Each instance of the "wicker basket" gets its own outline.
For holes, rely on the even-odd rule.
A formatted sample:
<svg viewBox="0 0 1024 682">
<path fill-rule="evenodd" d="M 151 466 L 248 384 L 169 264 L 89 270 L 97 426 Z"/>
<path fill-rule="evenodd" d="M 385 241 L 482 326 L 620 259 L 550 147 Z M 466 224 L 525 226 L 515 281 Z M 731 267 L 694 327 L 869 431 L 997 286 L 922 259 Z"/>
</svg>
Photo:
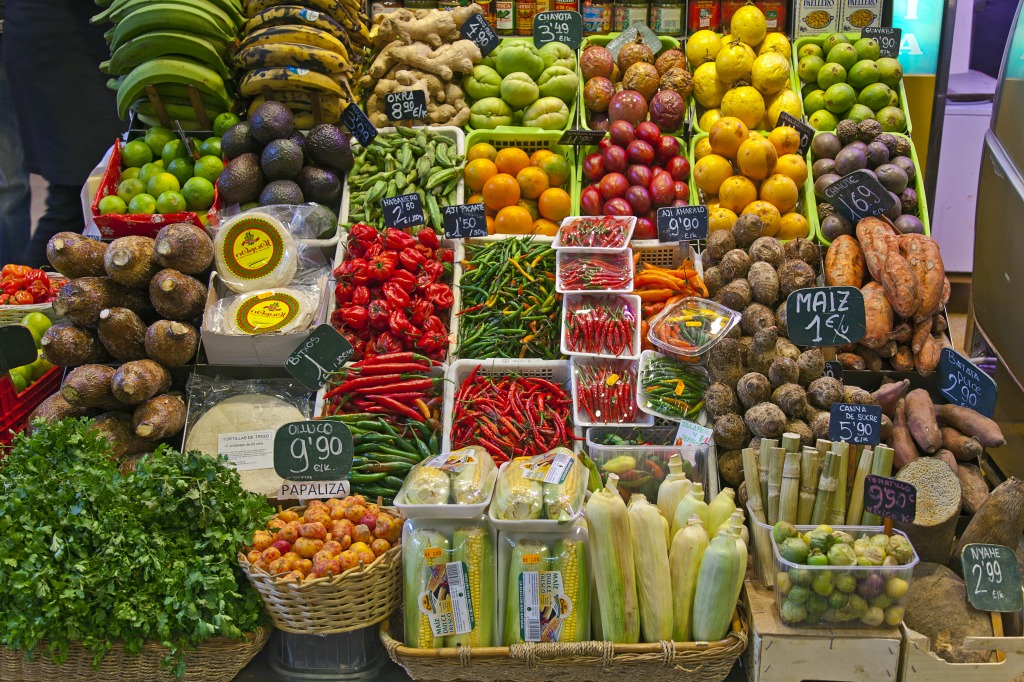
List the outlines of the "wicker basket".
<svg viewBox="0 0 1024 682">
<path fill-rule="evenodd" d="M 61 318 L 54 311 L 51 303 L 41 303 L 39 304 L 7 305 L 0 305 L 0 326 L 19 323 L 28 314 L 34 312 L 40 312 L 47 316 L 54 324 Z M 47 275 L 51 282 L 59 282 L 68 280 L 67 278 L 57 273 L 47 271 Z"/>
<path fill-rule="evenodd" d="M 257 655 L 267 642 L 271 631 L 270 627 L 265 627 L 247 635 L 245 640 L 214 638 L 200 645 L 185 655 L 185 672 L 182 678 L 177 678 L 161 665 L 161 659 L 167 655 L 167 649 L 158 643 L 146 642 L 138 655 L 126 655 L 123 644 L 116 644 L 107 652 L 98 669 L 93 668 L 94 655 L 75 642 L 69 647 L 67 659 L 63 664 L 57 664 L 39 655 L 29 662 L 22 651 L 0 648 L 0 680 L 17 680 L 24 682 L 131 682 L 163 680 L 185 682 L 230 682 Z"/>
<path fill-rule="evenodd" d="M 440 680 L 447 682 L 496 682 L 503 681 L 528 682 L 620 682 L 627 676 L 647 682 L 720 682 L 726 678 L 747 646 L 748 626 L 741 606 L 734 615 L 732 630 L 725 639 L 715 642 L 676 643 L 663 641 L 656 644 L 619 644 L 597 641 L 570 643 L 522 643 L 507 647 L 467 647 L 436 649 L 419 649 L 407 647 L 390 635 L 391 630 L 402 632 L 399 615 L 381 625 L 381 638 L 390 658 L 417 681 Z"/>
<path fill-rule="evenodd" d="M 245 554 L 247 548 L 238 555 L 239 564 L 253 586 L 260 594 L 276 628 L 290 633 L 323 635 L 343 633 L 375 625 L 387 619 L 400 606 L 402 595 L 402 574 L 401 545 L 397 544 L 369 565 L 352 568 L 339 575 L 298 582 L 286 582 L 261 571 L 253 570 Z M 404 517 L 395 509 L 385 506 L 387 513 L 403 521 Z M 303 507 L 292 508 L 301 515 Z"/>
</svg>

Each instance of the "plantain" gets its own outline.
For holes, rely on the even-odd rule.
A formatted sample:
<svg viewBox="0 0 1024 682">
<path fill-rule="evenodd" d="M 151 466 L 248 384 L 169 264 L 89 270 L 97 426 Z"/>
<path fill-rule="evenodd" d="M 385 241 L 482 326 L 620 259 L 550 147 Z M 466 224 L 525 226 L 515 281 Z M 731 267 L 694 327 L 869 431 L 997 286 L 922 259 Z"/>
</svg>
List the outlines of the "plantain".
<svg viewBox="0 0 1024 682">
<path fill-rule="evenodd" d="M 226 44 L 233 40 L 233 35 L 227 32 L 208 14 L 187 6 L 162 3 L 140 8 L 128 16 L 114 27 L 110 42 L 112 53 L 129 41 L 144 34 L 156 31 L 179 30 L 187 33 L 210 37 Z"/>
<path fill-rule="evenodd" d="M 330 94 L 342 97 L 343 93 L 339 85 L 329 77 L 311 70 L 292 67 L 270 67 L 251 70 L 241 79 L 239 90 L 241 94 L 252 97 L 262 93 L 264 87 L 272 91 L 298 91 Z"/>
<path fill-rule="evenodd" d="M 325 75 L 343 74 L 351 68 L 348 62 L 338 53 L 318 47 L 295 43 L 270 43 L 252 45 L 241 50 L 235 56 L 235 63 L 238 68 L 248 70 L 269 67 L 294 67 L 300 69 L 309 69 Z"/>
<path fill-rule="evenodd" d="M 193 85 L 198 90 L 212 96 L 227 110 L 231 108 L 231 100 L 226 91 L 223 79 L 214 71 L 200 64 L 184 59 L 177 59 L 160 57 L 142 64 L 136 68 L 121 81 L 117 94 L 117 107 L 120 118 L 125 119 L 130 105 L 145 91 L 147 85 L 153 85 L 161 83 L 176 83 L 184 85 Z"/>
<path fill-rule="evenodd" d="M 240 45 L 241 50 L 255 44 L 288 43 L 298 43 L 333 51 L 337 53 L 347 60 L 350 58 L 348 49 L 344 43 L 329 32 L 312 26 L 298 25 L 282 25 L 278 26 L 268 26 L 258 29 L 247 35 Z"/>
<path fill-rule="evenodd" d="M 97 24 L 106 21 L 111 21 L 116 24 L 122 21 L 133 12 L 143 7 L 157 5 L 176 5 L 187 6 L 206 13 L 216 20 L 227 33 L 233 34 L 245 24 L 245 19 L 240 12 L 233 8 L 228 0 L 114 0 L 110 7 L 90 19 L 90 24 Z"/>
<path fill-rule="evenodd" d="M 172 55 L 189 57 L 213 69 L 224 79 L 230 79 L 232 75 L 225 63 L 215 42 L 198 35 L 193 35 L 180 31 L 155 31 L 138 37 L 125 43 L 114 52 L 106 64 L 105 72 L 114 75 L 125 75 L 141 64 L 157 57 Z"/>
<path fill-rule="evenodd" d="M 327 32 L 343 42 L 350 40 L 347 31 L 341 24 L 326 14 L 312 11 L 300 5 L 294 4 L 292 5 L 280 5 L 264 9 L 250 18 L 245 27 L 245 31 L 247 35 L 261 28 L 282 25 L 298 25 L 311 26 Z"/>
<path fill-rule="evenodd" d="M 295 5 L 300 5 L 309 10 L 322 13 L 341 23 L 341 19 L 345 14 L 345 8 L 339 0 L 289 0 Z M 246 10 L 246 14 L 250 18 L 269 8 L 277 6 L 280 0 L 250 0 L 247 5 Z"/>
</svg>

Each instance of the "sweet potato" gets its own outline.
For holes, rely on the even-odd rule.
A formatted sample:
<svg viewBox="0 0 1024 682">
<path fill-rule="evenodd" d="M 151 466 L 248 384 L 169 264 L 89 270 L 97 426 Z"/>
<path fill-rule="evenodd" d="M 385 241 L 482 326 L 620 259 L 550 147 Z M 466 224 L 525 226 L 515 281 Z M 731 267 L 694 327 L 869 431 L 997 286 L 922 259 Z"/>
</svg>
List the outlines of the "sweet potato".
<svg viewBox="0 0 1024 682">
<path fill-rule="evenodd" d="M 959 468 L 956 460 L 952 453 L 944 449 L 939 449 L 934 455 L 934 457 L 946 463 L 955 474 Z"/>
<path fill-rule="evenodd" d="M 894 382 L 880 386 L 872 395 L 876 401 L 882 408 L 884 414 L 892 416 L 898 401 L 903 398 L 909 389 L 910 382 L 907 378 L 898 382 Z"/>
<path fill-rule="evenodd" d="M 915 366 L 913 353 L 910 347 L 906 345 L 900 345 L 897 349 L 895 354 L 891 357 L 890 362 L 895 371 L 912 371 Z"/>
<path fill-rule="evenodd" d="M 911 341 L 911 348 L 914 353 L 919 353 L 924 345 L 928 336 L 931 334 L 934 317 L 928 317 L 924 319 L 915 322 L 913 335 Z"/>
<path fill-rule="evenodd" d="M 839 353 L 836 358 L 842 365 L 845 370 L 864 371 L 866 367 L 864 359 L 854 353 L 845 352 L 847 353 Z"/>
<path fill-rule="evenodd" d="M 890 340 L 894 341 L 899 344 L 906 344 L 911 342 L 914 329 L 908 322 L 903 322 L 896 326 L 895 326 L 890 336 Z"/>
<path fill-rule="evenodd" d="M 905 399 L 899 399 L 894 412 L 891 442 L 894 450 L 894 468 L 898 470 L 918 458 L 919 454 L 916 444 L 910 433 L 905 412 Z"/>
<path fill-rule="evenodd" d="M 885 290 L 886 295 L 896 314 L 904 318 L 911 318 L 921 306 L 921 295 L 920 284 L 915 273 L 906 259 L 898 253 L 892 253 L 887 261 L 879 281 Z"/>
<path fill-rule="evenodd" d="M 906 419 L 912 436 L 922 450 L 928 453 L 933 453 L 942 446 L 942 438 L 936 418 L 935 407 L 929 394 L 925 389 L 916 389 L 909 392 L 905 400 Z"/>
<path fill-rule="evenodd" d="M 827 286 L 851 286 L 860 288 L 863 281 L 865 268 L 864 255 L 857 241 L 851 235 L 842 235 L 833 240 L 826 253 L 824 278 Z"/>
<path fill-rule="evenodd" d="M 905 234 L 898 237 L 900 252 L 905 257 L 916 276 L 920 286 L 921 302 L 914 320 L 922 320 L 938 313 L 941 307 L 945 275 L 943 263 L 938 244 L 928 236 L 917 234 Z"/>
<path fill-rule="evenodd" d="M 866 319 L 866 332 L 860 343 L 870 348 L 878 349 L 887 343 L 892 329 L 894 318 L 893 310 L 886 297 L 885 291 L 878 282 L 869 282 L 861 290 L 864 300 Z"/>
<path fill-rule="evenodd" d="M 987 448 L 995 448 L 1004 445 L 1006 441 L 997 423 L 991 419 L 969 408 L 949 404 L 935 406 L 936 416 L 941 423 L 955 428 L 963 434 L 977 439 L 980 444 Z"/>
<path fill-rule="evenodd" d="M 883 366 L 881 357 L 877 351 L 862 345 L 858 345 L 853 352 L 862 358 L 866 369 L 870 371 L 881 371 Z"/>
<path fill-rule="evenodd" d="M 891 227 L 886 223 L 878 218 L 868 217 L 859 221 L 856 227 L 856 236 L 863 253 L 865 265 L 873 278 L 880 281 L 884 270 L 886 261 L 894 254 L 898 254 L 899 247 L 897 238 Z"/>
<path fill-rule="evenodd" d="M 963 509 L 970 514 L 975 514 L 989 498 L 989 490 L 982 471 L 978 466 L 969 464 L 962 464 L 957 467 L 956 472 L 961 484 Z"/>
<path fill-rule="evenodd" d="M 942 447 L 952 453 L 958 461 L 976 461 L 983 453 L 983 448 L 977 440 L 963 434 L 955 428 L 948 426 L 942 426 L 940 429 L 942 440 Z"/>
<path fill-rule="evenodd" d="M 895 355 L 898 348 L 897 342 L 891 339 L 878 349 L 875 349 L 879 356 L 886 359 L 891 358 Z"/>
<path fill-rule="evenodd" d="M 893 423 L 889 416 L 883 413 L 880 422 L 880 436 L 882 441 L 887 441 L 891 438 Z"/>
<path fill-rule="evenodd" d="M 940 358 L 941 351 L 944 346 L 942 340 L 933 336 L 929 336 L 919 352 L 914 354 L 914 368 L 921 376 L 926 376 L 932 373 L 937 366 Z"/>
</svg>

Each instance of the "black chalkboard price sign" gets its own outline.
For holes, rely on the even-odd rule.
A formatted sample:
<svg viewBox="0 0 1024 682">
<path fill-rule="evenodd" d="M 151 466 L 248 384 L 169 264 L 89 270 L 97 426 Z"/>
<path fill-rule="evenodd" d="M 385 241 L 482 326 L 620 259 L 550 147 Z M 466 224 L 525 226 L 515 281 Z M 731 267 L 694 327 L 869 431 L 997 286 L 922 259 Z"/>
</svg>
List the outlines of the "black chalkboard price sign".
<svg viewBox="0 0 1024 682">
<path fill-rule="evenodd" d="M 994 380 L 964 356 L 950 348 L 944 348 L 941 353 L 939 362 L 940 392 L 954 404 L 972 409 L 990 418 L 994 411 L 997 393 L 997 386 Z"/>
<path fill-rule="evenodd" d="M 413 226 L 425 224 L 422 201 L 418 193 L 411 193 L 392 197 L 387 197 L 380 200 L 386 226 L 397 229 L 401 229 Z"/>
<path fill-rule="evenodd" d="M 487 56 L 497 47 L 500 42 L 500 38 L 482 14 L 475 14 L 460 27 L 460 34 L 463 38 L 471 41 L 477 44 L 480 49 L 483 56 Z"/>
<path fill-rule="evenodd" d="M 632 25 L 617 36 L 606 45 L 607 49 L 611 52 L 614 58 L 617 59 L 619 51 L 626 43 L 636 41 L 638 34 L 643 43 L 656 55 L 662 48 L 660 40 L 658 36 L 651 28 L 646 25 L 641 23 Z"/>
<path fill-rule="evenodd" d="M 979 610 L 994 612 L 1017 612 L 1024 606 L 1021 585 L 1021 577 L 1014 550 L 1000 545 L 974 543 L 965 546 L 961 556 L 964 579 L 966 583 L 968 601 Z"/>
<path fill-rule="evenodd" d="M 307 388 L 312 391 L 318 391 L 328 380 L 331 374 L 340 370 L 352 355 L 353 349 L 348 340 L 330 324 L 326 323 L 317 327 L 291 354 L 286 360 L 285 365 L 288 372 Z"/>
<path fill-rule="evenodd" d="M 6 372 L 11 369 L 33 363 L 37 358 L 36 346 L 32 335 L 27 326 L 19 324 L 0 326 L 0 371 Z"/>
<path fill-rule="evenodd" d="M 877 445 L 881 440 L 881 407 L 876 405 L 866 405 L 842 403 L 832 403 L 830 410 L 829 438 L 833 441 L 842 441 L 857 445 Z"/>
<path fill-rule="evenodd" d="M 873 38 L 879 43 L 880 51 L 882 57 L 898 58 L 901 45 L 901 29 L 890 27 L 864 27 L 861 33 L 861 38 Z"/>
<path fill-rule="evenodd" d="M 385 98 L 385 112 L 389 120 L 394 122 L 410 120 L 424 120 L 427 116 L 426 94 L 421 90 L 386 93 Z"/>
<path fill-rule="evenodd" d="M 864 490 L 864 511 L 873 514 L 902 523 L 912 523 L 916 515 L 916 487 L 912 484 L 891 478 L 868 474 L 865 479 Z"/>
<path fill-rule="evenodd" d="M 597 145 L 606 135 L 606 131 L 596 130 L 571 129 L 564 132 L 559 140 L 559 144 L 563 145 L 584 146 L 590 146 Z"/>
<path fill-rule="evenodd" d="M 892 194 L 881 186 L 877 179 L 865 170 L 858 170 L 843 177 L 824 189 L 823 193 L 827 201 L 842 215 L 855 224 L 864 217 L 876 217 L 883 214 L 896 204 Z"/>
<path fill-rule="evenodd" d="M 379 132 L 359 106 L 357 103 L 350 103 L 341 114 L 341 121 L 356 138 L 361 146 L 366 147 L 373 141 Z"/>
<path fill-rule="evenodd" d="M 656 215 L 658 238 L 660 242 L 675 242 L 707 239 L 709 228 L 709 213 L 706 205 L 659 208 Z"/>
<path fill-rule="evenodd" d="M 580 13 L 572 11 L 545 11 L 535 15 L 533 21 L 533 38 L 535 46 L 539 48 L 548 43 L 553 42 L 563 43 L 573 50 L 578 50 L 582 41 L 582 17 Z"/>
<path fill-rule="evenodd" d="M 798 346 L 834 346 L 855 343 L 862 339 L 866 331 L 866 317 L 863 294 L 855 287 L 849 286 L 832 287 L 812 287 L 792 292 L 787 299 L 787 324 L 790 340 Z"/>
<path fill-rule="evenodd" d="M 353 440 L 350 430 L 343 422 L 329 420 L 317 420 L 287 423 L 277 429 L 274 440 L 274 468 L 278 476 L 287 481 L 303 482 L 312 481 L 339 481 L 347 478 L 352 465 L 353 451 Z"/>
<path fill-rule="evenodd" d="M 825 368 L 823 374 L 825 376 L 834 378 L 839 381 L 843 382 L 843 367 L 841 362 L 832 360 L 825 363 Z"/>
<path fill-rule="evenodd" d="M 800 134 L 800 143 L 799 152 L 800 156 L 805 156 L 807 152 L 816 131 L 808 124 L 794 117 L 786 112 L 781 112 L 777 120 L 776 127 L 784 126 L 793 128 Z"/>
<path fill-rule="evenodd" d="M 485 206 L 481 203 L 442 207 L 445 238 L 451 239 L 461 239 L 483 237 L 488 235 L 485 213 Z"/>
</svg>

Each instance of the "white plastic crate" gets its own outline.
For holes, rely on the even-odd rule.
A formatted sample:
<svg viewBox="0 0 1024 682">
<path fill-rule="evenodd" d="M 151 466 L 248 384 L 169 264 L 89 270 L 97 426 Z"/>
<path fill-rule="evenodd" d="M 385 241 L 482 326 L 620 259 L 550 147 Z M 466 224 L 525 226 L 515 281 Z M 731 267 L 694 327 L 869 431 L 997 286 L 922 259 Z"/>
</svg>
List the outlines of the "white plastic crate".
<svg viewBox="0 0 1024 682">
<path fill-rule="evenodd" d="M 600 255 L 580 252 L 573 249 L 562 249 L 557 252 L 556 257 L 555 284 L 556 291 L 561 294 L 576 293 L 610 294 L 615 293 L 630 293 L 633 289 L 633 281 L 635 274 L 635 269 L 632 250 L 628 248 L 622 251 L 605 253 Z M 586 260 L 599 257 L 606 258 L 622 257 L 629 269 L 628 280 L 628 286 L 617 289 L 567 289 L 563 286 L 561 277 L 564 263 L 569 260 L 581 259 Z"/>
<path fill-rule="evenodd" d="M 601 294 L 577 293 L 563 295 L 561 323 L 561 351 L 563 355 L 571 356 L 617 359 L 636 359 L 640 357 L 641 341 L 640 327 L 641 315 L 641 300 L 638 296 L 630 294 Z M 631 348 L 621 355 L 614 355 L 607 353 L 588 353 L 572 351 L 568 344 L 568 329 L 566 321 L 568 307 L 574 302 L 593 297 L 597 298 L 604 296 L 618 296 L 626 300 L 634 315 L 633 333 L 632 337 Z"/>
<path fill-rule="evenodd" d="M 571 216 L 566 218 L 561 222 L 558 233 L 554 239 L 553 248 L 558 249 L 567 249 L 579 253 L 609 253 L 620 252 L 627 249 L 630 244 L 630 240 L 635 228 L 637 220 L 635 216 L 618 217 L 614 216 L 603 216 L 599 217 L 587 216 Z M 621 246 L 614 247 L 582 246 L 566 245 L 562 240 L 563 230 L 577 220 L 598 219 L 596 218 L 617 219 L 623 223 L 625 238 Z"/>
<path fill-rule="evenodd" d="M 599 365 L 603 362 L 619 362 L 619 360 L 600 358 L 582 358 L 572 357 L 571 362 L 571 387 L 573 402 L 573 423 L 581 427 L 602 426 L 652 426 L 654 422 L 654 415 L 645 412 L 637 406 L 636 420 L 627 422 L 607 421 L 593 421 L 589 419 L 586 412 L 580 405 L 580 397 L 579 380 L 575 368 L 580 365 Z M 639 362 L 635 360 L 620 360 L 624 362 L 629 362 L 632 366 L 634 371 L 638 376 Z M 637 392 L 633 391 L 634 402 L 636 403 L 635 396 Z M 637 389 L 639 384 L 637 375 Z"/>
</svg>

